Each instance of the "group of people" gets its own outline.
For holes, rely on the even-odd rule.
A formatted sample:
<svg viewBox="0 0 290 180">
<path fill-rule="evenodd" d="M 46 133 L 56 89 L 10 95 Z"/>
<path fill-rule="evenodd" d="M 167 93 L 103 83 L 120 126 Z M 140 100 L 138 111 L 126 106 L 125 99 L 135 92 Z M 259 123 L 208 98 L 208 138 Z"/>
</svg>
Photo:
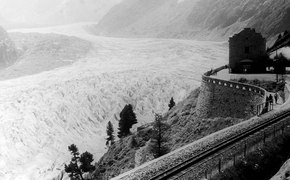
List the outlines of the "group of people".
<svg viewBox="0 0 290 180">
<path fill-rule="evenodd" d="M 273 104 L 273 103 L 275 99 L 275 104 L 277 104 L 278 99 L 278 95 L 276 92 L 273 97 L 271 93 L 270 95 L 266 97 L 266 103 L 269 102 L 267 103 Z"/>
<path fill-rule="evenodd" d="M 278 99 L 278 95 L 276 92 L 273 97 L 271 93 L 269 96 L 266 96 L 266 100 L 265 109 L 264 108 L 265 112 L 269 112 L 268 111 L 273 109 L 273 104 L 275 100 L 275 104 L 277 104 Z"/>
</svg>

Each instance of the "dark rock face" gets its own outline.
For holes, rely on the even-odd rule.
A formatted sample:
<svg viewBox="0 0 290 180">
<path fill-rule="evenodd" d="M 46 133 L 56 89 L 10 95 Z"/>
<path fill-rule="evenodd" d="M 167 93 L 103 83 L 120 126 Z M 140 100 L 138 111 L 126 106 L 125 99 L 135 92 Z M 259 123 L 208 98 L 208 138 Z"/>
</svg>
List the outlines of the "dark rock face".
<svg viewBox="0 0 290 180">
<path fill-rule="evenodd" d="M 0 68 L 3 68 L 8 66 L 16 62 L 17 58 L 17 51 L 15 46 L 13 42 L 8 35 L 8 34 L 4 29 L 0 27 Z"/>
<path fill-rule="evenodd" d="M 290 28 L 290 1 L 284 0 L 248 0 L 244 1 L 236 0 L 168 0 L 146 0 L 125 0 L 120 4 L 116 5 L 100 22 L 95 28 L 94 32 L 99 35 L 129 37 L 150 37 L 173 38 L 189 38 L 207 40 L 225 40 L 230 36 L 246 27 L 254 28 L 264 36 L 270 38 L 283 31 Z"/>
</svg>

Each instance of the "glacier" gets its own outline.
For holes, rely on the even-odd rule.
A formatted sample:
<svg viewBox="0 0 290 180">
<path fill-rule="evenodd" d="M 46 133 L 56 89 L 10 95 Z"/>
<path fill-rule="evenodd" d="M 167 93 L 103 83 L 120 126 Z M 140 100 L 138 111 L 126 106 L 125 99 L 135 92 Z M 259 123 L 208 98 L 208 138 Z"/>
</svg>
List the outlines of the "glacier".
<svg viewBox="0 0 290 180">
<path fill-rule="evenodd" d="M 228 44 L 224 42 L 214 42 L 187 40 L 165 39 L 128 39 L 93 36 L 85 30 L 87 25 L 81 24 L 55 27 L 28 29 L 17 29 L 9 32 L 32 33 L 40 33 L 43 37 L 52 33 L 65 35 L 69 37 L 77 37 L 92 43 L 92 47 L 88 53 L 69 64 L 48 70 L 45 68 L 46 64 L 36 64 L 43 71 L 32 74 L 26 74 L 33 67 L 24 66 L 18 69 L 18 78 L 3 75 L 0 85 L 0 173 L 0 179 L 17 180 L 52 179 L 58 176 L 64 168 L 64 164 L 69 162 L 71 156 L 66 147 L 73 143 L 79 147 L 80 152 L 88 151 L 92 153 L 96 162 L 105 151 L 106 125 L 109 120 L 113 123 L 116 135 L 119 113 L 126 103 L 131 103 L 137 115 L 138 123 L 134 128 L 138 126 L 154 120 L 154 113 L 165 113 L 168 109 L 168 102 L 172 96 L 177 103 L 182 100 L 194 89 L 200 86 L 201 74 L 209 69 L 225 65 L 228 61 Z M 39 59 L 46 58 L 44 52 L 38 55 Z M 9 68 L 4 70 L 5 74 L 11 73 Z"/>
</svg>

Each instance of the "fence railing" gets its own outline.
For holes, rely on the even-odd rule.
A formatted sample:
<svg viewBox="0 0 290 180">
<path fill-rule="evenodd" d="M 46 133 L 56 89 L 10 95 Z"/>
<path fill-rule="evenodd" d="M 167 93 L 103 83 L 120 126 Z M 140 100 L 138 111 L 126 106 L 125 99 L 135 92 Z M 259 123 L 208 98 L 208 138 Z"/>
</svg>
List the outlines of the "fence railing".
<svg viewBox="0 0 290 180">
<path fill-rule="evenodd" d="M 260 87 L 253 85 L 238 82 L 223 80 L 211 77 L 209 76 L 215 75 L 220 71 L 228 68 L 228 65 L 226 65 L 215 69 L 211 69 L 211 70 L 206 72 L 202 77 L 202 79 L 204 82 L 216 84 L 222 86 L 231 87 L 229 88 L 238 89 L 245 91 L 253 92 L 262 96 L 263 96 L 266 94 L 266 90 Z"/>
<path fill-rule="evenodd" d="M 269 101 L 262 103 L 257 105 L 257 116 L 261 115 L 273 110 L 274 105 L 273 102 Z"/>
</svg>

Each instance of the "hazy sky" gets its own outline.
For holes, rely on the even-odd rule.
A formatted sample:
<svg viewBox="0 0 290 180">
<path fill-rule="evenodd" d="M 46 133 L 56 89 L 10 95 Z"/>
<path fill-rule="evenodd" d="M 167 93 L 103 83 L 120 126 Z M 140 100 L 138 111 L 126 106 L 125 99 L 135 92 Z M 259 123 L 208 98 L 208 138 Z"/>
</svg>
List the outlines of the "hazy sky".
<svg viewBox="0 0 290 180">
<path fill-rule="evenodd" d="M 61 4 L 63 0 L 0 0 L 0 13 L 3 18 L 8 21 L 17 22 L 23 22 L 23 23 L 31 21 L 35 19 L 37 19 L 37 15 L 41 14 L 45 15 L 49 11 L 55 8 Z"/>
<path fill-rule="evenodd" d="M 107 11 L 115 5 L 123 0 L 0 0 L 0 23 L 3 24 L 7 23 L 12 23 L 51 24 L 71 23 L 75 22 L 86 21 L 97 21 L 107 13 Z"/>
</svg>

